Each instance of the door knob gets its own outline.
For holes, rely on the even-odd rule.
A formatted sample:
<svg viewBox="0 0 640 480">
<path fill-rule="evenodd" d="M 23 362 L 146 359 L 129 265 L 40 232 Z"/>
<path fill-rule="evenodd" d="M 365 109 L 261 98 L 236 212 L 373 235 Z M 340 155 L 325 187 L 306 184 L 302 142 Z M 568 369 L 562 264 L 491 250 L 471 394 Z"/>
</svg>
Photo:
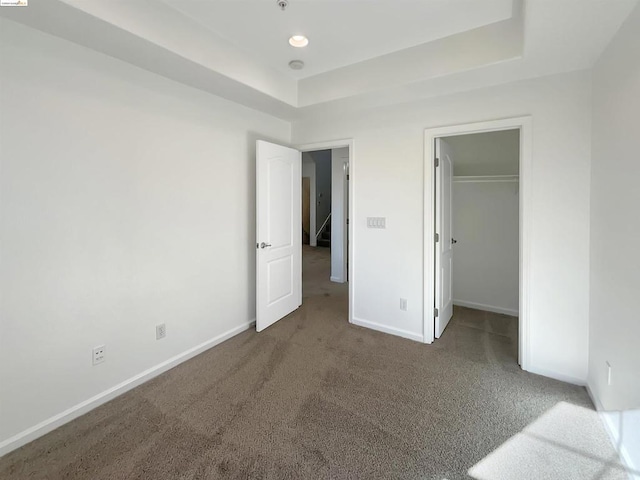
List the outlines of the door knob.
<svg viewBox="0 0 640 480">
<path fill-rule="evenodd" d="M 263 249 L 267 247 L 271 247 L 272 245 L 268 243 L 262 242 L 259 247 Z"/>
<path fill-rule="evenodd" d="M 453 238 L 452 237 L 451 242 L 452 244 L 456 244 L 457 242 L 457 240 Z"/>
</svg>

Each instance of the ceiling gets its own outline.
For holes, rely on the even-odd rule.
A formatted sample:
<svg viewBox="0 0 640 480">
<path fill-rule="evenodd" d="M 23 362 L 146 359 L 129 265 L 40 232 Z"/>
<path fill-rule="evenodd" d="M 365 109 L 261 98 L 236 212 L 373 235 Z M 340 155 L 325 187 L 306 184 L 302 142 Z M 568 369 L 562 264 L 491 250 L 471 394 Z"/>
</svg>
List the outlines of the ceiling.
<svg viewBox="0 0 640 480">
<path fill-rule="evenodd" d="M 293 120 L 327 112 L 340 112 L 404 102 L 535 77 L 590 68 L 639 0 L 291 0 L 288 9 L 281 11 L 274 0 L 31 0 L 27 8 L 0 8 L 0 15 L 119 59 L 171 79 L 284 119 Z M 307 34 L 310 46 L 296 50 L 287 43 L 290 34 Z M 297 73 L 286 66 L 294 58 L 303 60 L 307 67 Z"/>
<path fill-rule="evenodd" d="M 504 131 L 488 132 L 447 137 L 445 140 L 451 147 L 454 171 L 454 176 L 486 176 L 519 175 L 519 130 L 506 130 Z"/>
<path fill-rule="evenodd" d="M 386 0 L 368 1 L 292 0 L 285 11 L 281 11 L 274 0 L 252 0 L 218 1 L 186 0 L 173 1 L 163 0 L 166 4 L 228 40 L 235 46 L 270 66 L 294 78 L 304 78 L 397 51 L 510 18 L 512 11 L 512 0 L 442 0 L 428 1 Z M 289 36 L 303 33 L 311 40 L 307 48 L 293 48 L 288 43 Z M 292 59 L 302 59 L 306 64 L 304 70 L 296 71 L 287 67 Z"/>
</svg>

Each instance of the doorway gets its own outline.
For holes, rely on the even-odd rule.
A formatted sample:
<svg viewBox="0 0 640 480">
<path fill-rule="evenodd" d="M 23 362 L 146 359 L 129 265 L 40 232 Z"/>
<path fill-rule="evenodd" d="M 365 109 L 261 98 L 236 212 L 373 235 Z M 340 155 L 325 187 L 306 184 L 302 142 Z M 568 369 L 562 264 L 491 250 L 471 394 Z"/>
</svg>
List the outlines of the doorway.
<svg viewBox="0 0 640 480">
<path fill-rule="evenodd" d="M 436 297 L 435 334 L 436 340 L 453 329 L 458 336 L 463 330 L 471 348 L 500 340 L 491 354 L 495 356 L 500 351 L 501 361 L 517 363 L 519 256 L 519 201 L 519 129 L 497 131 L 436 138 L 436 174 L 435 215 L 437 240 L 435 253 L 436 263 L 435 293 Z"/>
<path fill-rule="evenodd" d="M 353 260 L 354 243 L 353 238 L 353 225 L 349 220 L 353 215 L 354 175 L 355 155 L 353 139 L 347 139 L 301 145 L 297 147 L 303 154 L 303 176 L 305 171 L 313 171 L 317 181 L 318 172 L 316 166 L 311 169 L 305 159 L 309 160 L 310 156 L 315 152 L 323 151 L 331 153 L 331 205 L 330 212 L 323 218 L 318 213 L 317 204 L 320 192 L 316 189 L 311 195 L 316 201 L 316 205 L 311 204 L 311 230 L 313 230 L 314 216 L 317 227 L 315 233 L 316 238 L 311 240 L 310 246 L 319 245 L 320 239 L 324 230 L 324 240 L 330 239 L 331 267 L 328 271 L 330 284 L 325 287 L 331 289 L 345 289 L 348 299 L 348 321 L 352 324 L 353 314 L 354 279 L 353 270 L 350 266 Z M 322 276 L 323 282 L 327 274 L 323 273 Z M 311 186 L 312 191 L 314 187 L 313 180 Z M 323 197 L 327 203 L 326 193 Z"/>
<path fill-rule="evenodd" d="M 528 314 L 527 291 L 529 272 L 529 231 L 527 227 L 530 216 L 531 122 L 529 117 L 510 119 L 430 129 L 425 131 L 425 294 L 424 331 L 425 344 L 435 342 L 444 332 L 456 308 L 461 314 L 475 311 L 490 312 L 486 315 L 511 315 L 519 317 L 514 321 L 517 326 L 518 362 L 525 371 L 528 365 Z M 491 171 L 506 165 L 496 165 L 495 154 L 486 160 L 493 165 L 483 171 L 470 171 L 468 161 L 460 158 L 456 175 L 456 151 L 461 152 L 461 145 L 476 143 L 482 138 L 491 147 L 499 136 L 515 139 L 518 158 L 510 164 L 511 171 Z M 509 262 L 509 274 L 499 269 L 493 257 L 495 271 L 485 271 L 491 268 L 491 255 L 500 255 Z M 464 209 L 462 201 L 474 203 L 467 211 L 469 219 L 455 214 L 455 208 Z M 505 256 L 496 241 L 505 243 L 508 239 L 511 251 Z M 508 238 L 502 239 L 495 229 L 503 227 L 509 231 Z M 498 280 L 491 295 L 487 296 L 487 289 L 491 286 L 488 277 Z M 482 133 L 494 135 L 478 137 Z"/>
<path fill-rule="evenodd" d="M 302 152 L 302 171 L 303 209 L 302 217 L 303 243 L 303 294 L 305 285 L 310 289 L 313 285 L 324 284 L 325 289 L 330 288 L 325 282 L 346 284 L 348 280 L 348 211 L 349 179 L 348 175 L 349 159 L 349 147 L 336 148 L 306 151 Z M 308 214 L 305 190 L 307 183 L 309 192 Z M 304 277 L 312 266 L 313 274 L 308 278 Z M 314 261 L 305 261 L 305 255 L 313 257 Z M 307 234 L 311 238 L 306 241 Z M 313 283 L 308 279 L 313 278 Z"/>
</svg>

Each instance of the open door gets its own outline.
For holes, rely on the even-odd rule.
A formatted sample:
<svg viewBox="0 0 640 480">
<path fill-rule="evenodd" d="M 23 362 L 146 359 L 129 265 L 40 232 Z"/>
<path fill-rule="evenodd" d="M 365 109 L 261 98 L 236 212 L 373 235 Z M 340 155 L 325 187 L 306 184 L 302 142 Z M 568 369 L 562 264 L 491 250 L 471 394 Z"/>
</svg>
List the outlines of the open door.
<svg viewBox="0 0 640 480">
<path fill-rule="evenodd" d="M 256 152 L 257 223 L 256 227 L 257 267 L 256 330 L 260 332 L 299 307 L 302 301 L 302 249 L 301 226 L 301 153 L 293 149 L 263 141 L 257 141 Z"/>
<path fill-rule="evenodd" d="M 435 175 L 436 181 L 435 218 L 436 222 L 435 229 L 436 233 L 435 254 L 435 310 L 434 314 L 435 324 L 435 337 L 439 339 L 453 315 L 452 269 L 452 246 L 454 242 L 452 232 L 452 188 L 453 162 L 450 147 L 443 139 L 436 139 L 436 164 Z"/>
</svg>

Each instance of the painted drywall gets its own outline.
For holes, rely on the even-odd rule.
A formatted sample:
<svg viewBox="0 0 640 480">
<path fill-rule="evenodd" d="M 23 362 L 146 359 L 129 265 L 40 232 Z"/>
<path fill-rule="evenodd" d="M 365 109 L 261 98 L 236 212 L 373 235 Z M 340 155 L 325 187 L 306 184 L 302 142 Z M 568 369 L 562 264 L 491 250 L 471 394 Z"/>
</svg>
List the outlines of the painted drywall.
<svg viewBox="0 0 640 480">
<path fill-rule="evenodd" d="M 640 189 L 637 182 L 640 177 L 638 117 L 640 110 L 640 5 L 631 14 L 598 61 L 593 70 L 593 108 L 591 198 L 591 263 L 589 387 L 596 399 L 608 413 L 622 449 L 636 470 L 640 471 L 640 325 L 638 302 L 640 287 L 640 225 L 638 219 L 638 209 L 640 205 Z M 607 361 L 611 366 L 611 385 L 608 384 Z"/>
<path fill-rule="evenodd" d="M 413 84 L 436 77 L 443 77 L 464 71 L 472 71 L 488 65 L 508 62 L 522 56 L 524 36 L 522 18 L 517 7 L 515 15 L 510 18 L 466 31 L 448 35 L 433 41 L 415 45 L 397 52 L 377 55 L 365 60 L 301 79 L 299 83 L 299 107 L 329 102 L 333 100 L 384 90 L 402 85 Z"/>
<path fill-rule="evenodd" d="M 353 138 L 354 152 L 350 165 L 350 186 L 353 190 L 353 255 L 350 259 L 350 281 L 354 281 L 353 305 L 355 322 L 414 339 L 423 339 L 423 221 L 432 221 L 431 215 L 423 211 L 424 128 L 527 115 L 533 117 L 533 181 L 531 222 L 530 371 L 584 384 L 587 376 L 589 273 L 589 218 L 591 81 L 589 71 L 580 72 L 540 78 L 431 99 L 376 109 L 320 115 L 293 123 L 293 144 L 305 144 L 339 138 Z M 386 229 L 367 229 L 365 219 L 369 217 L 386 217 Z M 399 310 L 399 298 L 409 299 L 407 312 Z"/>
<path fill-rule="evenodd" d="M 518 181 L 492 181 L 482 177 L 474 179 L 457 177 L 453 183 L 453 236 L 457 241 L 453 249 L 453 288 L 454 304 L 517 316 L 519 303 L 519 212 Z M 454 165 L 457 160 L 454 154 Z"/>
<path fill-rule="evenodd" d="M 349 148 L 345 147 L 331 150 L 332 176 L 332 207 L 331 230 L 331 280 L 338 283 L 345 283 L 347 274 L 345 266 L 345 256 L 347 253 L 347 236 L 346 238 L 347 226 L 346 222 L 347 216 L 347 201 L 348 197 L 346 173 L 346 169 L 349 159 Z"/>
<path fill-rule="evenodd" d="M 288 144 L 291 126 L 283 121 L 187 87 L 68 42 L 3 19 L 0 25 L 0 134 L 1 172 L 0 235 L 2 239 L 2 267 L 0 271 L 0 447 L 35 426 L 35 433 L 46 431 L 47 421 L 86 401 L 138 376 L 144 377 L 157 365 L 169 365 L 186 352 L 194 352 L 248 326 L 255 317 L 255 141 L 260 138 Z M 92 347 L 106 344 L 106 362 L 92 367 Z M 167 338 L 155 340 L 155 325 L 166 323 Z"/>
<path fill-rule="evenodd" d="M 447 137 L 447 142 L 450 146 L 455 159 L 454 166 L 454 176 L 484 176 L 507 175 L 518 175 L 519 165 L 520 138 L 519 130 L 504 130 L 506 131 L 489 132 L 467 135 L 460 135 Z"/>
<path fill-rule="evenodd" d="M 594 402 L 598 408 L 600 415 L 610 435 L 612 442 L 627 468 L 635 473 L 629 475 L 630 480 L 640 480 L 640 408 L 613 410 L 606 410 L 598 401 L 591 390 L 591 395 Z"/>
<path fill-rule="evenodd" d="M 319 232 L 324 223 L 331 211 L 331 199 L 332 191 L 331 182 L 332 178 L 331 155 L 331 150 L 322 150 L 320 151 L 309 152 L 316 166 L 316 231 Z"/>
<path fill-rule="evenodd" d="M 310 231 L 310 246 L 316 246 L 317 242 L 316 233 L 316 225 L 317 221 L 316 208 L 317 203 L 315 200 L 317 196 L 316 191 L 316 170 L 315 163 L 309 152 L 302 152 L 302 176 L 310 178 Z"/>
</svg>

